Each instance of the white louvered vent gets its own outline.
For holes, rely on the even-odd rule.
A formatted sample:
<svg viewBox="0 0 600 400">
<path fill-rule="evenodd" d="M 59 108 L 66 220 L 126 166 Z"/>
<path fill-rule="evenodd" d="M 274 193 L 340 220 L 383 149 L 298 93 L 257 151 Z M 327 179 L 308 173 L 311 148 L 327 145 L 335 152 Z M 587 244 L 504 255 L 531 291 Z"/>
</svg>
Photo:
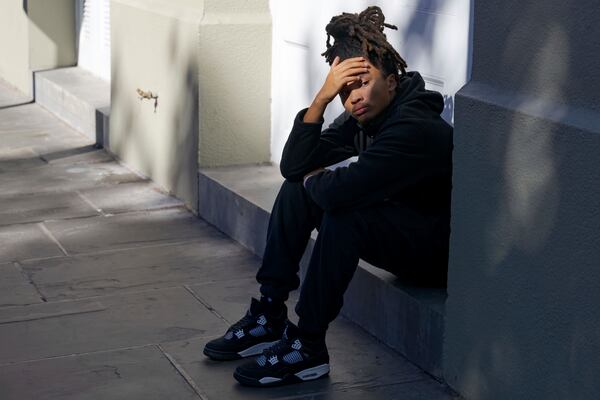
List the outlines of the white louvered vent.
<svg viewBox="0 0 600 400">
<path fill-rule="evenodd" d="M 78 65 L 83 68 L 106 80 L 110 80 L 110 0 L 77 0 L 77 25 L 79 30 L 78 41 Z"/>
</svg>

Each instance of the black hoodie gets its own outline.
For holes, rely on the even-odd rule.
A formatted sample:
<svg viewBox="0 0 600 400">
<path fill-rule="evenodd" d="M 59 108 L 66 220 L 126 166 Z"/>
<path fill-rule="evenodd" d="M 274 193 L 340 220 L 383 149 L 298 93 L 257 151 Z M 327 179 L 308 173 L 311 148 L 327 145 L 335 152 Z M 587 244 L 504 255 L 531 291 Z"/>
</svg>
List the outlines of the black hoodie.
<svg viewBox="0 0 600 400">
<path fill-rule="evenodd" d="M 320 167 L 328 166 L 358 154 L 358 161 L 331 171 L 326 171 L 310 178 L 305 186 L 312 199 L 326 211 L 332 211 L 365 207 L 388 201 L 420 208 L 448 208 L 450 203 L 452 161 L 451 157 L 453 128 L 440 117 L 444 106 L 442 96 L 437 92 L 427 90 L 419 72 L 411 71 L 400 80 L 397 94 L 388 107 L 363 128 L 349 113 L 343 113 L 326 129 L 321 132 L 322 123 L 304 123 L 303 119 L 306 109 L 299 112 L 284 148 L 280 168 L 282 175 L 290 181 L 301 181 L 304 175 Z"/>
<path fill-rule="evenodd" d="M 407 73 L 400 81 L 396 96 L 387 108 L 363 127 L 348 113 L 343 113 L 326 129 L 321 132 L 322 123 L 304 123 L 303 119 L 306 109 L 299 112 L 284 148 L 280 168 L 283 177 L 290 181 L 301 181 L 306 174 L 320 167 L 328 166 L 358 154 L 358 161 L 331 171 L 327 170 L 308 179 L 306 183 L 307 192 L 316 203 L 327 212 L 336 212 L 380 205 L 393 205 L 406 214 L 405 222 L 408 229 L 414 228 L 423 234 L 422 238 L 439 249 L 447 248 L 449 234 L 453 136 L 453 128 L 440 117 L 444 105 L 442 96 L 438 92 L 426 90 L 424 81 L 417 71 Z"/>
</svg>

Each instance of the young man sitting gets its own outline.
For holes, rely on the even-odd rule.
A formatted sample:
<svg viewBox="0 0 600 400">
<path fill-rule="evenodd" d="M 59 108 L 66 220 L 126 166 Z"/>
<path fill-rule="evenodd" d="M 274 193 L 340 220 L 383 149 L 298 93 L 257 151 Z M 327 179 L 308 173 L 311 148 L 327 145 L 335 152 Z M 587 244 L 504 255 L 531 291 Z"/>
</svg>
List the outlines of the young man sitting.
<svg viewBox="0 0 600 400">
<path fill-rule="evenodd" d="M 204 354 L 216 360 L 226 360 L 258 355 L 255 359 L 238 367 L 233 375 L 242 385 L 267 386 L 316 379 L 329 373 L 329 359 L 325 339 L 328 324 L 337 317 L 343 303 L 343 296 L 361 258 L 404 279 L 432 286 L 444 286 L 446 282 L 450 216 L 452 129 L 440 116 L 444 106 L 442 95 L 424 88 L 424 81 L 418 72 L 406 72 L 406 63 L 387 41 L 383 28 L 397 28 L 384 22 L 384 15 L 378 7 L 370 7 L 359 14 L 344 14 L 334 17 L 327 26 L 327 50 L 323 53 L 331 69 L 310 107 L 299 112 L 284 149 L 280 167 L 285 180 L 276 199 L 268 227 L 266 247 L 261 267 L 257 274 L 261 295 L 260 300 L 252 299 L 248 312 L 221 337 L 206 344 Z M 315 227 L 318 234 L 295 310 L 299 317 L 298 327 L 288 321 L 285 303 L 290 292 L 299 286 L 298 265 Z M 346 111 L 321 132 L 325 109 L 339 95 Z M 333 170 L 323 168 L 356 155 L 357 161 Z"/>
</svg>

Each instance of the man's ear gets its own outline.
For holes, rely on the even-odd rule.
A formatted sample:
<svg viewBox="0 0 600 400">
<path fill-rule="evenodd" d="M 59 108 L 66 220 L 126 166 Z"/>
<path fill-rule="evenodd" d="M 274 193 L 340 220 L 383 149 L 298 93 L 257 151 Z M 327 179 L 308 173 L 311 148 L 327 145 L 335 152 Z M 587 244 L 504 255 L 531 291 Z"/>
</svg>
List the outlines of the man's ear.
<svg viewBox="0 0 600 400">
<path fill-rule="evenodd" d="M 396 90 L 398 83 L 395 74 L 389 74 L 386 78 L 386 82 L 387 88 L 389 92 L 393 92 Z"/>
</svg>

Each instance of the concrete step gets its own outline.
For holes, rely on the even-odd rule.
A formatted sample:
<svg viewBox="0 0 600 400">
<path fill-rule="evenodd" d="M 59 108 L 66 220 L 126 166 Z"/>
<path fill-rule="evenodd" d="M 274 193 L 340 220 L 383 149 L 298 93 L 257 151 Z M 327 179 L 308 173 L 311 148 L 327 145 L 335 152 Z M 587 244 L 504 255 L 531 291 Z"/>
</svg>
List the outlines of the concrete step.
<svg viewBox="0 0 600 400">
<path fill-rule="evenodd" d="M 64 68 L 35 72 L 34 77 L 35 101 L 78 131 L 82 132 L 91 139 L 96 141 L 97 145 L 107 147 L 110 106 L 110 83 L 105 81 L 78 67 Z"/>
<path fill-rule="evenodd" d="M 393 275 L 361 260 L 355 275 L 345 296 L 342 314 L 431 374 L 438 377 L 442 377 L 442 363 L 446 290 L 416 287 L 403 283 Z M 203 218 L 259 256 L 263 255 L 270 212 L 283 180 L 278 167 L 269 165 L 209 168 L 199 170 L 199 215 Z M 301 263 L 302 273 L 306 268 L 317 233 L 315 229 Z"/>
</svg>

